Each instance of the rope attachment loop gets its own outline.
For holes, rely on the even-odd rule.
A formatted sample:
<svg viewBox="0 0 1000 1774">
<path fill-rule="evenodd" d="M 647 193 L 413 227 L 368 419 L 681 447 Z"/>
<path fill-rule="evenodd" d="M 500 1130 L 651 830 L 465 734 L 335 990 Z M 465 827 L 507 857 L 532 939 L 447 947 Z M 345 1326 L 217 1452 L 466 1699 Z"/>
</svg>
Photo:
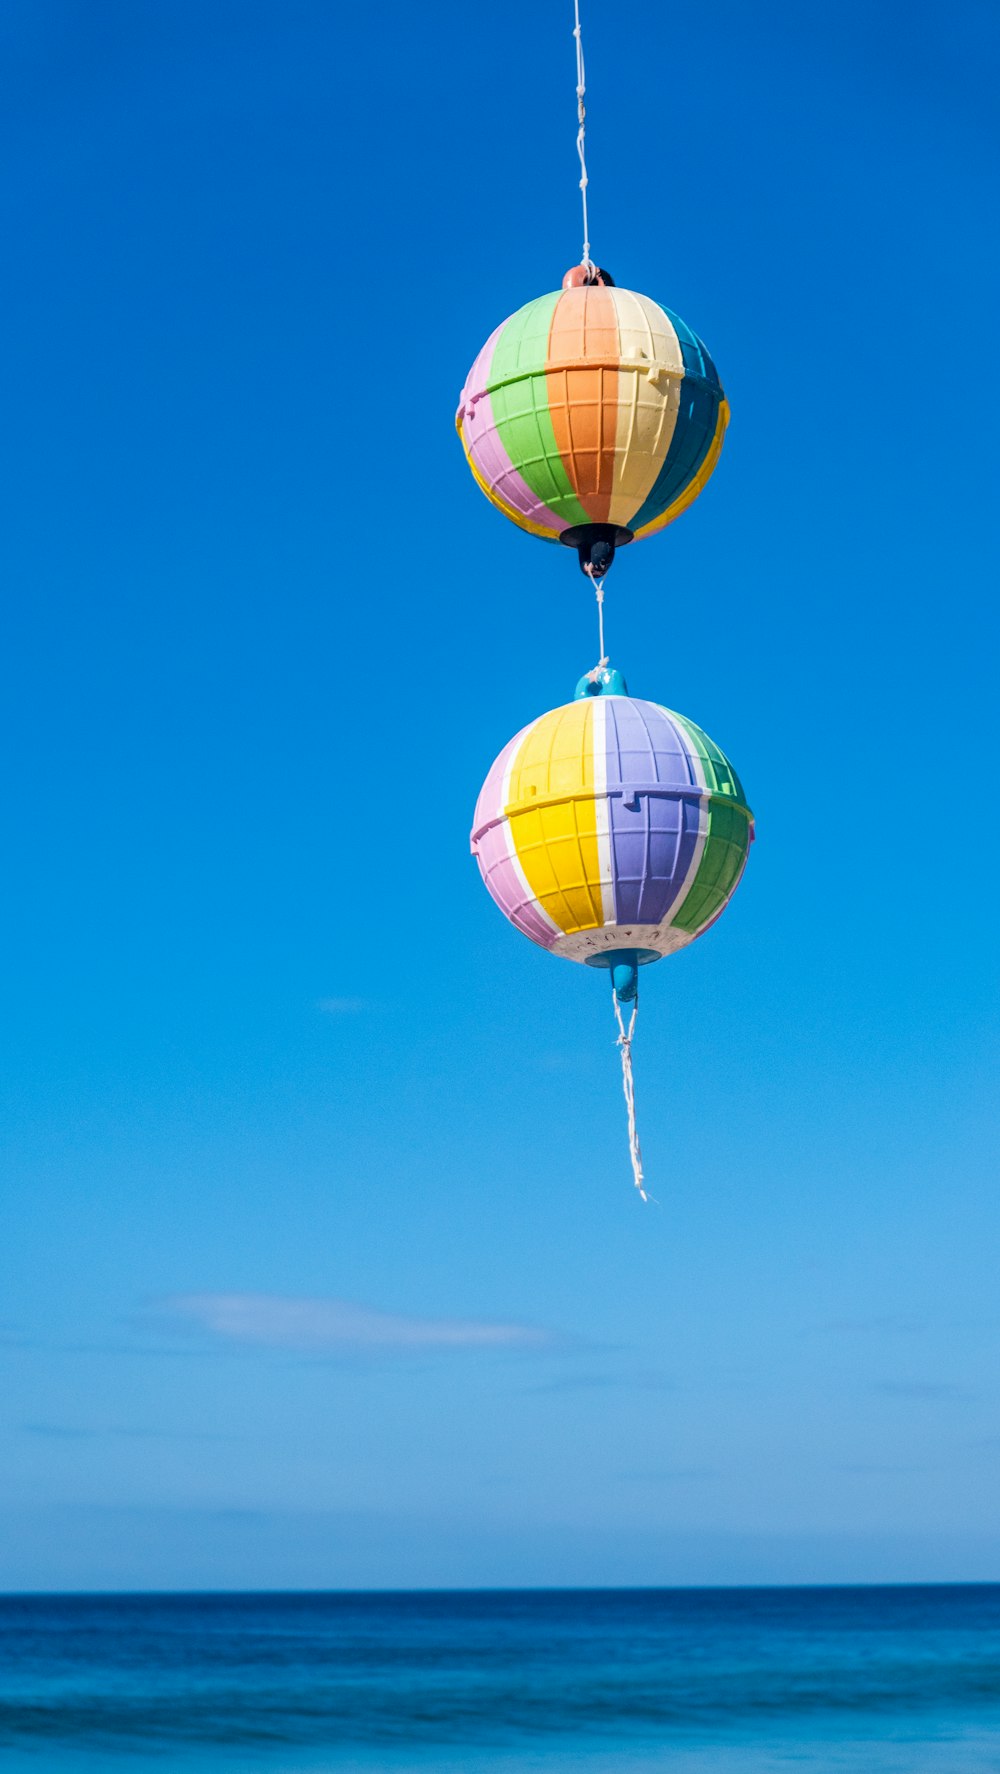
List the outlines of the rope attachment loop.
<svg viewBox="0 0 1000 1774">
<path fill-rule="evenodd" d="M 583 571 L 590 579 L 594 589 L 598 616 L 599 640 L 599 659 L 591 675 L 592 679 L 609 664 L 605 650 L 604 619 L 604 595 L 605 591 L 603 576 L 598 576 L 593 565 L 588 563 L 583 566 Z"/>
</svg>

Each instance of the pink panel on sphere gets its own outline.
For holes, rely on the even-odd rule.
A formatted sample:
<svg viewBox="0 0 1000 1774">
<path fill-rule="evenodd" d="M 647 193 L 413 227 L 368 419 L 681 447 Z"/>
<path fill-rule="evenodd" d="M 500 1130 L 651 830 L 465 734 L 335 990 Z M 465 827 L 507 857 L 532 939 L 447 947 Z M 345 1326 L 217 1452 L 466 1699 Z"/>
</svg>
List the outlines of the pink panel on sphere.
<svg viewBox="0 0 1000 1774">
<path fill-rule="evenodd" d="M 517 868 L 507 852 L 506 825 L 500 825 L 485 833 L 478 846 L 477 858 L 487 890 L 507 919 L 534 942 L 546 948 L 551 947 L 559 933 L 543 915 L 524 884 Z"/>
<path fill-rule="evenodd" d="M 468 416 L 466 409 L 476 394 L 482 394 L 487 385 L 488 375 L 495 345 L 507 322 L 502 322 L 492 333 L 478 354 L 468 374 L 460 399 L 459 413 L 466 424 Z"/>
<path fill-rule="evenodd" d="M 493 764 L 478 798 L 473 823 L 473 834 L 482 833 L 478 839 L 473 838 L 473 849 L 487 890 L 505 916 L 524 934 L 541 946 L 549 949 L 559 933 L 538 906 L 530 889 L 525 886 L 519 868 L 511 857 L 508 845 L 508 826 L 504 817 L 503 790 L 508 766 L 515 751 L 530 728 L 526 727 L 507 745 Z"/>
<path fill-rule="evenodd" d="M 501 440 L 494 416 L 490 395 L 486 391 L 489 371 L 496 343 L 507 322 L 494 330 L 474 362 L 463 389 L 459 411 L 464 444 L 482 479 L 513 511 L 557 535 L 569 527 L 568 523 L 540 500 L 515 467 Z"/>
</svg>

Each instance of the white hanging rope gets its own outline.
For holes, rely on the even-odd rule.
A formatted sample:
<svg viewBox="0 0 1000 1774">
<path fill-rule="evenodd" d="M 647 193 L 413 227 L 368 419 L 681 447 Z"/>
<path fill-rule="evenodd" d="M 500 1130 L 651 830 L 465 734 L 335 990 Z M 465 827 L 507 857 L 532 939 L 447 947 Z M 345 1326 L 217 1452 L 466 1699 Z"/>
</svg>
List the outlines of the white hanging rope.
<svg viewBox="0 0 1000 1774">
<path fill-rule="evenodd" d="M 613 1004 L 619 1032 L 616 1045 L 621 1049 L 623 1088 L 627 1109 L 630 1154 L 635 1185 L 644 1203 L 649 1199 L 644 1183 L 643 1163 L 636 1125 L 634 1089 L 631 1054 L 631 1046 L 636 1022 L 638 1005 L 634 1001 L 627 1030 L 623 1018 L 617 994 L 613 994 Z"/>
<path fill-rule="evenodd" d="M 593 681 L 608 664 L 608 658 L 605 651 L 604 620 L 604 584 L 603 579 L 596 577 L 592 564 L 588 562 L 583 570 L 590 579 L 594 589 L 598 614 L 599 640 L 599 660 L 593 671 L 589 675 Z"/>
<path fill-rule="evenodd" d="M 579 183 L 582 199 L 583 237 L 582 264 L 592 272 L 596 269 L 590 256 L 588 208 L 588 179 L 585 146 L 585 73 L 579 5 L 579 0 L 574 0 L 575 14 L 575 27 L 573 33 L 576 44 L 577 81 L 576 89 L 578 125 L 577 144 L 581 175 Z"/>
</svg>

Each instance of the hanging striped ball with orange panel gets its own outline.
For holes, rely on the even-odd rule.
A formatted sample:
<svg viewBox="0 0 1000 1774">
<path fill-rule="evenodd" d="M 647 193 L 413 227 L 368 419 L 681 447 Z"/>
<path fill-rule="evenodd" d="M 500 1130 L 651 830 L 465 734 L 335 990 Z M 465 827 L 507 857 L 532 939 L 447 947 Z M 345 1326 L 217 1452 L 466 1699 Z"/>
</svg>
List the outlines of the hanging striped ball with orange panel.
<svg viewBox="0 0 1000 1774">
<path fill-rule="evenodd" d="M 717 371 L 705 346 L 679 317 L 642 294 L 615 287 L 603 272 L 593 282 L 564 288 L 529 302 L 495 330 L 471 367 L 457 414 L 457 427 L 472 473 L 492 504 L 531 535 L 577 548 L 588 572 L 594 538 L 604 538 L 603 569 L 617 546 L 661 531 L 693 503 L 711 475 L 720 455 L 729 412 Z"/>
</svg>

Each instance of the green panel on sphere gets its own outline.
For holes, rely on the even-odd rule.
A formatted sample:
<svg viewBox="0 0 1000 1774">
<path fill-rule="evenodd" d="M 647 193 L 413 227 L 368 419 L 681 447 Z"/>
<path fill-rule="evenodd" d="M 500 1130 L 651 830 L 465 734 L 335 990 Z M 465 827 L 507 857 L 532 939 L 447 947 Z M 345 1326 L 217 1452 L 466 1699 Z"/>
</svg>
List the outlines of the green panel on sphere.
<svg viewBox="0 0 1000 1774">
<path fill-rule="evenodd" d="M 513 464 L 535 495 L 571 525 L 589 522 L 587 513 L 575 494 L 557 446 L 548 401 L 548 386 L 545 371 L 553 312 L 562 292 L 558 291 L 535 299 L 511 317 L 497 340 L 487 382 L 499 437 Z"/>
<path fill-rule="evenodd" d="M 705 732 L 687 717 L 677 715 L 675 711 L 671 711 L 674 719 L 682 725 L 704 766 L 707 786 L 712 792 L 728 796 L 746 806 L 746 797 L 740 780 L 727 757 Z"/>
<path fill-rule="evenodd" d="M 722 909 L 734 889 L 745 862 L 750 840 L 750 817 L 741 805 L 714 798 L 708 805 L 708 835 L 697 872 L 680 910 L 671 921 L 674 927 L 691 934 L 696 933 Z"/>
</svg>

